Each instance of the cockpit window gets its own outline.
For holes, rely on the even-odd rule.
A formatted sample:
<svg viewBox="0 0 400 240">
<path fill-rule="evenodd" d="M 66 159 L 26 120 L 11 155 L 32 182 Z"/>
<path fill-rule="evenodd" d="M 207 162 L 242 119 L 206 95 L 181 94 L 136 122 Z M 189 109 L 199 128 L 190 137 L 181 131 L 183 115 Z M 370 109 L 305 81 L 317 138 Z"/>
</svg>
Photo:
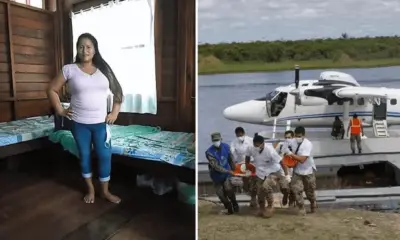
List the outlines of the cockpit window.
<svg viewBox="0 0 400 240">
<path fill-rule="evenodd" d="M 266 96 L 255 99 L 255 100 L 262 101 L 271 100 L 277 95 L 281 92 L 278 91 L 273 91 L 269 93 L 268 92 Z"/>
<path fill-rule="evenodd" d="M 280 93 L 277 91 L 273 91 L 268 94 L 271 98 L 272 98 L 276 96 L 276 95 Z"/>
<path fill-rule="evenodd" d="M 278 116 L 283 109 L 285 107 L 288 94 L 289 93 L 284 92 L 280 92 L 279 95 L 278 95 L 273 99 L 271 103 L 271 107 L 270 112 L 272 117 L 274 117 Z"/>
</svg>

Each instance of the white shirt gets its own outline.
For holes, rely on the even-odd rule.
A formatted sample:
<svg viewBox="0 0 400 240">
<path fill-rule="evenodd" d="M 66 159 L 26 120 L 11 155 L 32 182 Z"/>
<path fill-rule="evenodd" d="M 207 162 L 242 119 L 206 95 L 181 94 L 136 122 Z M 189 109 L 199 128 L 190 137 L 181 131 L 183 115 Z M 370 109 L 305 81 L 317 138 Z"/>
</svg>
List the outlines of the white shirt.
<svg viewBox="0 0 400 240">
<path fill-rule="evenodd" d="M 246 153 L 247 153 L 249 148 L 253 147 L 253 138 L 246 136 L 244 136 L 244 138 L 243 142 L 236 138 L 233 140 L 230 146 L 231 152 L 233 156 L 233 160 L 235 163 L 239 163 L 245 161 Z M 253 161 L 253 159 L 250 160 Z"/>
<path fill-rule="evenodd" d="M 255 149 L 253 145 L 248 151 L 247 156 L 251 156 L 254 158 L 254 162 L 256 167 L 256 176 L 260 178 L 260 179 L 264 179 L 272 173 L 278 172 L 282 169 L 280 164 L 281 160 L 281 158 L 271 144 L 269 144 L 265 143 L 265 146 L 262 152 L 260 154 L 259 150 Z"/>
<path fill-rule="evenodd" d="M 303 175 L 307 175 L 312 174 L 314 170 L 317 171 L 316 167 L 312 154 L 312 150 L 313 146 L 311 142 L 308 139 L 304 138 L 303 141 L 300 146 L 296 155 L 300 156 L 304 156 L 308 157 L 306 161 L 304 163 L 300 163 L 300 162 L 294 167 L 294 171 L 296 174 Z M 293 150 L 293 154 L 294 153 L 297 148 L 297 144 Z"/>
<path fill-rule="evenodd" d="M 286 139 L 285 141 L 279 142 L 277 146 L 276 147 L 277 152 L 281 155 L 281 154 L 286 153 L 289 151 L 289 146 L 292 150 L 293 152 L 293 154 L 296 149 L 295 147 L 297 147 L 297 143 L 296 143 L 295 139 Z"/>
</svg>

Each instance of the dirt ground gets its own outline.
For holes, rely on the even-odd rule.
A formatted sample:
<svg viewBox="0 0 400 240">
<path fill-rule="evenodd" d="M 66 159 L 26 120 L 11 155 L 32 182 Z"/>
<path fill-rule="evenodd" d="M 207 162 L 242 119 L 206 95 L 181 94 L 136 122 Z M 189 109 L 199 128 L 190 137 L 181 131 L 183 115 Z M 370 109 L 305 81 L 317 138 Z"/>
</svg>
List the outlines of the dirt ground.
<svg viewBox="0 0 400 240">
<path fill-rule="evenodd" d="M 273 217 L 269 219 L 263 219 L 255 216 L 255 210 L 248 207 L 242 207 L 240 213 L 228 216 L 219 214 L 222 207 L 213 203 L 199 200 L 198 217 L 199 240 L 261 240 L 265 239 L 278 240 L 287 240 L 291 239 L 300 240 L 346 240 L 350 239 L 359 240 L 400 240 L 400 214 L 390 213 L 382 213 L 350 209 L 340 210 L 324 210 L 320 209 L 317 213 L 304 216 L 297 216 L 292 209 L 275 209 L 275 213 Z"/>
</svg>

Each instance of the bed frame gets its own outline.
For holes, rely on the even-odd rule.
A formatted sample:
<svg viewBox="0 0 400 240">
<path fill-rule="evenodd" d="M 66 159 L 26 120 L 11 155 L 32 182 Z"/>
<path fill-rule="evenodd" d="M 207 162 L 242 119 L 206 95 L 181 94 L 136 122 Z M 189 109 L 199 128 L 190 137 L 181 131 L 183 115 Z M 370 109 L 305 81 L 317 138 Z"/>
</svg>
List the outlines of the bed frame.
<svg viewBox="0 0 400 240">
<path fill-rule="evenodd" d="M 43 150 L 51 148 L 53 146 L 54 148 L 54 143 L 48 140 L 48 137 L 43 137 L 36 139 L 27 141 L 9 145 L 0 147 L 0 161 L 6 161 L 7 167 L 10 170 L 15 168 L 19 165 L 20 155 L 25 153 L 32 152 L 38 150 Z"/>
<path fill-rule="evenodd" d="M 195 169 L 191 169 L 186 167 L 177 166 L 163 162 L 159 161 L 155 161 L 130 157 L 121 155 L 113 154 L 112 159 L 113 169 L 116 164 L 119 166 L 127 166 L 132 167 L 133 176 L 136 180 L 136 174 L 148 173 L 156 177 L 171 178 L 178 178 L 179 181 L 194 185 L 196 173 Z M 57 155 L 61 158 L 60 163 L 56 168 L 63 168 L 63 164 L 74 161 L 78 164 L 78 158 L 70 152 L 63 149 L 62 145 L 58 143 L 55 151 Z M 97 160 L 93 151 L 92 160 L 93 169 L 97 169 Z M 97 171 L 94 171 L 95 176 Z"/>
</svg>

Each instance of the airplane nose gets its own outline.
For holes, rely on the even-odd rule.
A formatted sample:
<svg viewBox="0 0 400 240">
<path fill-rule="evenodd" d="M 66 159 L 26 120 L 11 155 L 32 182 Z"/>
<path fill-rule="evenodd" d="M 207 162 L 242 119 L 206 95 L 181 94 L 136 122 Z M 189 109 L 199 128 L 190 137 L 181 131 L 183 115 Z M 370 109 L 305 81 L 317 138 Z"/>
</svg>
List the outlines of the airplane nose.
<svg viewBox="0 0 400 240">
<path fill-rule="evenodd" d="M 226 108 L 225 108 L 223 112 L 223 115 L 226 119 L 231 120 L 235 120 L 237 117 L 237 112 L 235 108 L 235 106 L 231 106 Z"/>
<path fill-rule="evenodd" d="M 261 101 L 256 101 L 252 100 L 250 101 L 249 101 L 230 106 L 225 109 L 224 108 L 223 115 L 224 117 L 229 120 L 242 122 L 255 123 L 262 122 L 265 112 L 265 102 Z"/>
</svg>

